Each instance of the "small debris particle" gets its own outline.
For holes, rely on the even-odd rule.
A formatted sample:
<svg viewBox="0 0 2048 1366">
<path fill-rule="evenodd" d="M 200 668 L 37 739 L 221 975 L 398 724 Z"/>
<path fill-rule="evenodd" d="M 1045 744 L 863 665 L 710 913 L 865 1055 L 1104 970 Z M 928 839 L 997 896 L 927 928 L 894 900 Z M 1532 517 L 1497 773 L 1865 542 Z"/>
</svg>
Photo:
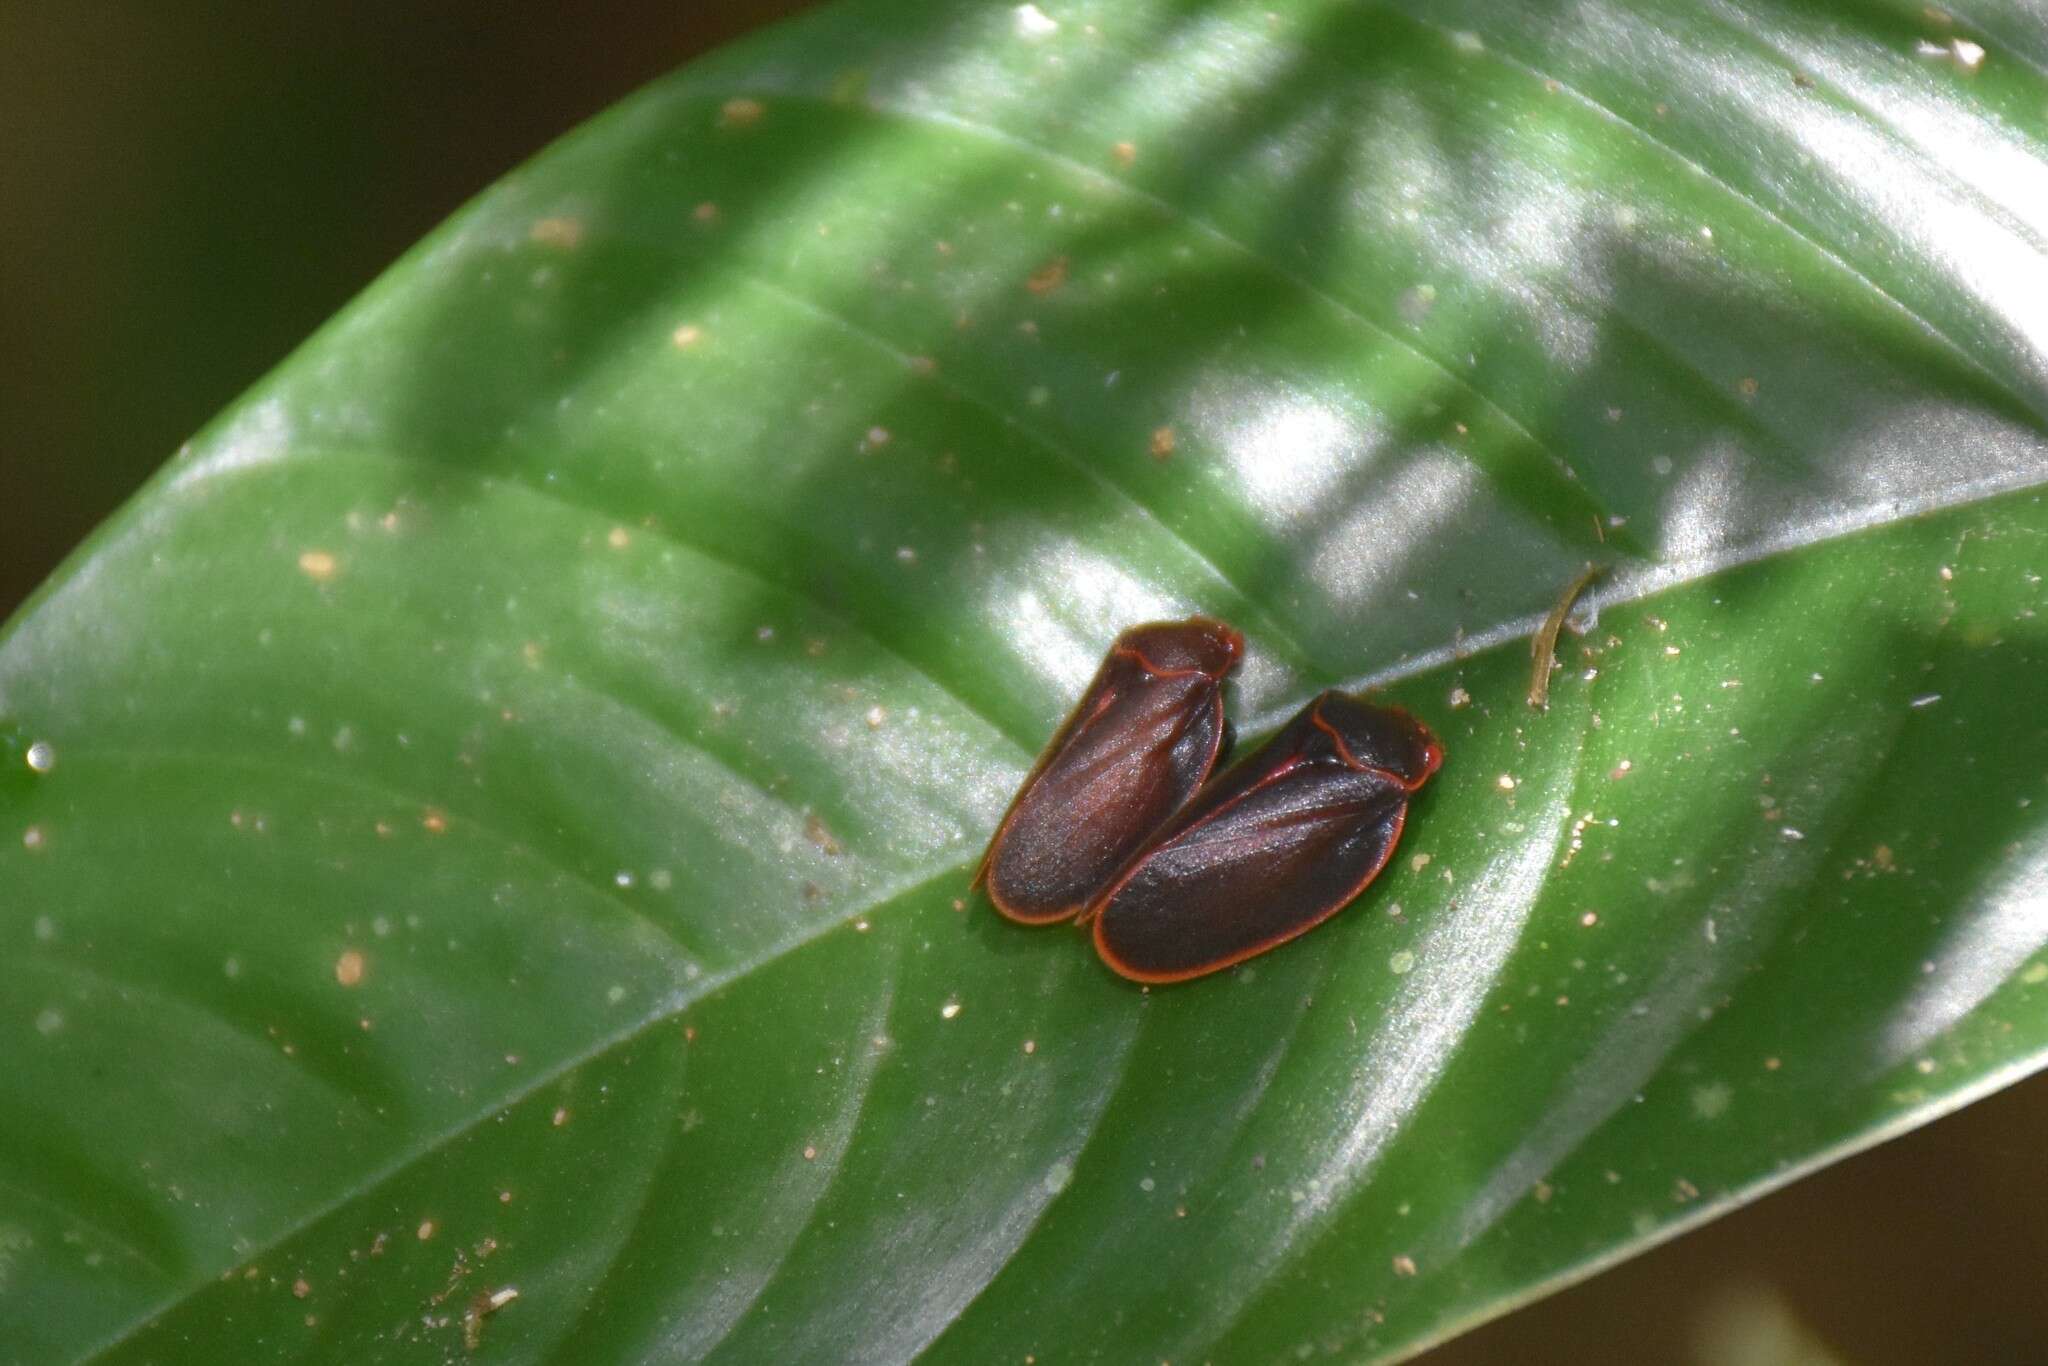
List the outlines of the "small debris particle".
<svg viewBox="0 0 2048 1366">
<path fill-rule="evenodd" d="M 895 553 L 895 557 L 899 563 L 908 565 L 916 563 L 918 557 L 915 548 L 908 546 L 898 547 Z"/>
<path fill-rule="evenodd" d="M 880 729 L 887 721 L 887 712 L 885 708 L 877 705 L 869 707 L 865 715 L 866 724 L 872 729 Z"/>
<path fill-rule="evenodd" d="M 572 217 L 559 216 L 539 219 L 529 229 L 529 239 L 538 245 L 561 250 L 573 250 L 579 246 L 585 230 L 582 221 Z"/>
<path fill-rule="evenodd" d="M 1764 1059 L 1763 1065 L 1766 1071 L 1778 1071 L 1782 1064 L 1778 1057 L 1772 1056 Z"/>
<path fill-rule="evenodd" d="M 301 1299 L 307 1298 L 311 1292 L 311 1286 L 305 1278 L 301 1277 L 293 1281 L 292 1292 L 295 1297 Z"/>
<path fill-rule="evenodd" d="M 1880 844 L 1873 849 L 1872 862 L 1875 867 L 1884 871 L 1891 871 L 1894 866 L 1894 856 L 1888 845 Z"/>
<path fill-rule="evenodd" d="M 486 1318 L 517 1299 L 520 1293 L 515 1287 L 505 1287 L 492 1292 L 480 1292 L 469 1301 L 463 1316 L 463 1338 L 465 1350 L 473 1352 L 481 1349 L 483 1324 Z"/>
<path fill-rule="evenodd" d="M 1397 308 L 1404 320 L 1412 326 L 1419 327 L 1426 323 L 1433 311 L 1437 297 L 1437 290 L 1433 284 L 1423 282 L 1405 289 L 1397 299 Z"/>
<path fill-rule="evenodd" d="M 1026 289 L 1032 294 L 1042 296 L 1052 293 L 1066 282 L 1069 272 L 1069 259 L 1061 255 L 1032 273 L 1025 282 Z"/>
<path fill-rule="evenodd" d="M 366 967 L 364 955 L 358 950 L 351 948 L 341 952 L 334 965 L 334 975 L 337 982 L 344 987 L 355 987 L 362 981 Z"/>
<path fill-rule="evenodd" d="M 1472 699 L 1470 693 L 1462 686 L 1452 688 L 1448 698 L 1448 705 L 1454 709 L 1461 709 L 1470 705 Z"/>
<path fill-rule="evenodd" d="M 1946 582 L 1952 581 L 1954 577 L 1954 572 L 1951 566 L 1943 565 L 1938 568 L 1938 575 L 1941 581 Z"/>
<path fill-rule="evenodd" d="M 22 836 L 22 843 L 25 848 L 31 851 L 40 850 L 44 845 L 46 836 L 44 830 L 39 825 L 31 825 L 24 830 Z"/>
<path fill-rule="evenodd" d="M 1022 1051 L 1027 1055 L 1035 1054 L 1036 1048 L 1035 1040 L 1027 1039 L 1022 1043 Z"/>
<path fill-rule="evenodd" d="M 1590 928 L 1595 926 L 1598 922 L 1599 917 L 1595 912 L 1587 911 L 1580 918 L 1580 923 L 1582 927 Z"/>
<path fill-rule="evenodd" d="M 1938 693 L 1929 693 L 1914 697 L 1910 703 L 1911 707 L 1917 709 L 1933 705 L 1941 700 L 1942 695 Z"/>
<path fill-rule="evenodd" d="M 551 1123 L 553 1127 L 564 1127 L 569 1121 L 571 1112 L 565 1107 L 557 1107 L 551 1115 Z"/>
<path fill-rule="evenodd" d="M 625 549 L 630 543 L 630 533 L 623 527 L 614 526 L 607 535 L 607 542 L 613 549 Z"/>
<path fill-rule="evenodd" d="M 422 826 L 428 833 L 437 835 L 446 833 L 448 826 L 446 813 L 437 808 L 427 808 L 423 813 L 421 819 Z"/>
<path fill-rule="evenodd" d="M 1111 150 L 1111 156 L 1118 166 L 1127 169 L 1134 165 L 1137 155 L 1137 149 L 1134 143 L 1126 140 L 1115 143 Z"/>
<path fill-rule="evenodd" d="M 1388 960 L 1389 971 L 1398 976 L 1405 975 L 1414 968 L 1416 960 L 1413 952 L 1406 950 L 1399 950 L 1392 954 Z"/>
<path fill-rule="evenodd" d="M 1624 778 L 1632 771 L 1633 765 L 1631 760 L 1623 759 L 1612 768 L 1608 774 L 1609 780 L 1618 780 Z"/>
<path fill-rule="evenodd" d="M 438 1228 L 434 1220 L 426 1219 L 421 1221 L 416 1230 L 416 1236 L 419 1241 L 427 1241 L 433 1238 Z"/>
<path fill-rule="evenodd" d="M 1550 674 L 1555 664 L 1557 639 L 1575 603 L 1591 583 L 1605 572 L 1605 567 L 1589 562 L 1568 584 L 1531 640 L 1532 672 L 1527 697 L 1528 704 L 1536 710 L 1547 710 Z"/>
<path fill-rule="evenodd" d="M 1406 1277 L 1413 1277 L 1418 1273 L 1418 1267 L 1414 1260 L 1408 1254 L 1398 1254 L 1392 1258 L 1392 1270 L 1397 1276 Z"/>
<path fill-rule="evenodd" d="M 869 427 L 860 446 L 862 451 L 879 449 L 888 445 L 892 438 L 892 434 L 887 428 L 878 425 Z"/>
<path fill-rule="evenodd" d="M 821 820 L 814 812 L 805 817 L 805 834 L 807 839 L 829 856 L 839 856 L 843 851 L 843 847 Z"/>
<path fill-rule="evenodd" d="M 1155 460 L 1164 461 L 1172 456 L 1176 448 L 1177 440 L 1175 430 L 1171 425 L 1162 425 L 1152 431 L 1149 442 L 1149 452 Z"/>
<path fill-rule="evenodd" d="M 1680 1177 L 1674 1182 L 1674 1203 L 1684 1203 L 1698 1198 L 1700 1193 L 1698 1188 L 1687 1179 Z"/>
<path fill-rule="evenodd" d="M 1984 64 L 1987 50 L 1981 45 L 1962 38 L 1953 38 L 1950 45 L 1951 51 L 1958 66 L 1966 73 L 1974 73 Z"/>
<path fill-rule="evenodd" d="M 1499 790 L 1506 792 L 1514 790 L 1517 785 L 1516 780 L 1512 775 L 1504 773 L 1497 778 L 1496 785 Z"/>
<path fill-rule="evenodd" d="M 679 349 L 687 349 L 695 346 L 702 340 L 704 333 L 701 326 L 693 323 L 678 326 L 671 335 L 672 344 Z"/>
<path fill-rule="evenodd" d="M 962 1009 L 959 1002 L 955 1000 L 949 1000 L 942 1005 L 940 1012 L 942 1019 L 951 1020 L 957 1017 Z"/>
<path fill-rule="evenodd" d="M 803 1158 L 807 1161 L 812 1161 L 816 1159 L 818 1150 L 814 1145 L 806 1145 L 802 1151 Z"/>
<path fill-rule="evenodd" d="M 338 561 L 331 552 L 315 549 L 302 552 L 297 561 L 300 571 L 315 582 L 322 583 L 331 581 L 337 573 Z"/>
<path fill-rule="evenodd" d="M 1418 873 L 1428 866 L 1433 861 L 1433 854 L 1422 852 L 1414 855 L 1410 858 L 1409 863 L 1412 872 Z"/>
<path fill-rule="evenodd" d="M 723 104 L 720 111 L 719 121 L 720 127 L 731 128 L 748 127 L 760 121 L 766 109 L 759 100 L 746 97 L 734 97 Z"/>
</svg>

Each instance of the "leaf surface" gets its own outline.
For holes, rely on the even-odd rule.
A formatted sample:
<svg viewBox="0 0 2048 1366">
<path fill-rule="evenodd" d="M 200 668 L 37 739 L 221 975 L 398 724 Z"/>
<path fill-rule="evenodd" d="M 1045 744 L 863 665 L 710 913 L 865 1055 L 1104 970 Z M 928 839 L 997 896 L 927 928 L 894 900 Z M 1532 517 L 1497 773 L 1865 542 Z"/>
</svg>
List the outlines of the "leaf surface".
<svg viewBox="0 0 2048 1366">
<path fill-rule="evenodd" d="M 1913 6 L 1521 4 L 927 6 L 876 1 L 829 8 L 657 84 L 517 171 L 432 237 L 182 452 L 0 634 L 0 1038 L 0 1358 L 625 1361 L 1366 1360 L 1401 1354 L 2037 1068 L 2048 1040 L 2048 729 L 2039 710 L 2048 464 L 2048 27 L 2018 3 L 1940 18 Z M 1330 925 L 1228 974 L 1146 994 L 1107 974 L 1073 935 L 1001 924 L 967 879 L 1015 784 L 1122 626 L 1198 610 L 1233 621 L 1253 643 L 1232 707 L 1253 740 L 1326 685 L 1374 685 L 1430 722 L 1448 751 L 1387 875 Z M 1611 567 L 1563 640 L 1547 712 L 1530 710 L 1528 637 L 1588 560 Z"/>
</svg>

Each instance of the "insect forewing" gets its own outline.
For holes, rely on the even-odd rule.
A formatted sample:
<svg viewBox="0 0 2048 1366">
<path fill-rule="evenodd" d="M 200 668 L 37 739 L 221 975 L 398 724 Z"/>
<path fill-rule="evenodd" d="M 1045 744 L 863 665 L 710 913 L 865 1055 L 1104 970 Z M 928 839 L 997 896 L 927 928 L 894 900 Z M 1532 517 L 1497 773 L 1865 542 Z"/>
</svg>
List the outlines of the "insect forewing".
<svg viewBox="0 0 2048 1366">
<path fill-rule="evenodd" d="M 1439 766 L 1442 751 L 1425 727 L 1406 714 L 1333 692 L 1317 697 L 1265 746 L 1203 790 L 1121 870 L 1091 907 L 1097 951 L 1114 970 L 1137 981 L 1181 981 L 1234 964 L 1302 934 L 1349 903 L 1384 867 L 1403 829 L 1409 799 Z"/>
<path fill-rule="evenodd" d="M 1041 756 L 996 832 L 977 874 L 998 910 L 1011 919 L 1038 924 L 1070 919 L 1091 901 L 1157 829 L 1189 800 L 1214 768 L 1224 732 L 1222 682 L 1243 652 L 1242 636 L 1224 624 L 1196 617 L 1187 621 L 1135 627 L 1118 638 L 1084 695 Z"/>
</svg>

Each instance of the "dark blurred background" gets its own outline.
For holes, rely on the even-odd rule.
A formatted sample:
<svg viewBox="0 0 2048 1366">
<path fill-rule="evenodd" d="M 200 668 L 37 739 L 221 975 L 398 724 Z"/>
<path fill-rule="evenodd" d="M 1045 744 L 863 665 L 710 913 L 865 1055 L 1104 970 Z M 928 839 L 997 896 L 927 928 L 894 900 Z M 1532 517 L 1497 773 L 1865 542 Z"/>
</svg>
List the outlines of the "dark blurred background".
<svg viewBox="0 0 2048 1366">
<path fill-rule="evenodd" d="M 403 0 L 297 0 L 293 4 L 0 2 L 0 618 L 10 614 L 71 549 L 185 439 L 458 205 L 561 133 L 695 53 L 807 6 L 795 0 L 694 4 L 592 0 L 573 7 Z M 1424 1358 L 1429 1366 L 1697 1363 L 1701 1366 L 1924 1366 L 1928 1363 L 2048 1364 L 2048 1184 L 2038 1178 L 2042 1134 L 2048 1131 L 2048 1078 L 2044 1076 L 1839 1166 Z"/>
</svg>

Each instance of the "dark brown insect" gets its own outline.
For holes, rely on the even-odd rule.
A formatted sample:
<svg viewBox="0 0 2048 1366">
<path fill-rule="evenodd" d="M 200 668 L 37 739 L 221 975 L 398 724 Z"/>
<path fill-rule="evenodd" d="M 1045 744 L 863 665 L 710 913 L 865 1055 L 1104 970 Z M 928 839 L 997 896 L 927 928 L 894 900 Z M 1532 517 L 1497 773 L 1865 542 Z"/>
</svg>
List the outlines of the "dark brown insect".
<svg viewBox="0 0 2048 1366">
<path fill-rule="evenodd" d="M 1217 763 L 1225 733 L 1221 684 L 1243 654 L 1243 636 L 1223 623 L 1196 616 L 1185 621 L 1134 626 L 1119 636 L 1079 703 L 1050 741 L 999 826 L 975 876 L 1002 915 L 1025 924 L 1047 924 L 1075 917 L 1163 824 L 1190 799 Z"/>
<path fill-rule="evenodd" d="M 1429 730 L 1407 713 L 1332 691 L 1317 696 L 1259 751 L 1216 779 L 1148 840 L 1088 908 L 1097 950 L 1110 968 L 1135 981 L 1162 983 L 1196 977 L 1242 961 L 1308 931 L 1349 903 L 1384 868 L 1402 832 L 1409 800 L 1441 765 L 1442 747 Z"/>
</svg>

